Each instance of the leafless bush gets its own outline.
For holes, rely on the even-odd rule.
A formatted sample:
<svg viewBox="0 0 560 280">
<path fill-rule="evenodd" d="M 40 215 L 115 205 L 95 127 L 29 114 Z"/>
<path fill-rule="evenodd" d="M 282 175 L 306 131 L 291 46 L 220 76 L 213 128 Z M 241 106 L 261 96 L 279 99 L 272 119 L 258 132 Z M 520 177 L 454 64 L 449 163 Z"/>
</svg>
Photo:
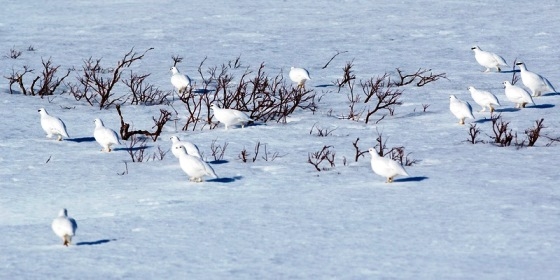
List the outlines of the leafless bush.
<svg viewBox="0 0 560 280">
<path fill-rule="evenodd" d="M 143 162 L 145 158 L 145 151 L 147 147 L 146 142 L 147 142 L 147 138 L 143 137 L 137 137 L 136 135 L 132 135 L 132 136 L 128 142 L 129 143 L 127 149 L 127 151 L 131 158 L 132 162 Z"/>
<path fill-rule="evenodd" d="M 517 74 L 518 71 L 516 69 L 517 58 L 516 57 L 513 63 L 512 69 L 512 73 L 511 84 L 514 85 L 518 82 L 520 78 Z"/>
<path fill-rule="evenodd" d="M 278 122 L 285 122 L 287 117 L 297 109 L 310 110 L 314 111 L 316 107 L 315 102 L 315 95 L 312 90 L 294 88 L 287 86 L 281 74 L 272 77 L 266 74 L 264 62 L 254 71 L 247 67 L 243 67 L 238 58 L 218 67 L 212 67 L 204 73 L 202 69 L 204 61 L 199 65 L 199 73 L 203 81 L 203 88 L 196 91 L 206 93 L 213 90 L 216 94 L 189 94 L 181 99 L 187 111 L 187 123 L 183 126 L 183 130 L 194 130 L 199 126 L 199 122 L 203 122 L 202 129 L 208 124 L 212 130 L 216 125 L 213 121 L 213 116 L 210 111 L 210 105 L 216 101 L 223 108 L 235 109 L 248 112 L 252 119 L 263 122 L 274 120 Z M 237 79 L 235 73 L 240 73 Z M 211 84 L 215 88 L 210 88 Z"/>
<path fill-rule="evenodd" d="M 530 147 L 534 145 L 540 136 L 541 134 L 541 130 L 546 127 L 544 127 L 543 123 L 544 119 L 542 117 L 541 119 L 536 121 L 536 126 L 532 128 L 525 130 L 525 134 L 527 135 L 528 144 L 526 145 Z"/>
<path fill-rule="evenodd" d="M 472 144 L 481 143 L 485 142 L 483 140 L 479 140 L 476 138 L 480 135 L 481 131 L 477 126 L 476 124 L 470 124 L 469 131 L 469 138 L 466 140 Z"/>
<path fill-rule="evenodd" d="M 364 103 L 368 103 L 373 100 L 372 105 L 367 110 L 365 123 L 368 123 L 372 115 L 381 110 L 387 110 L 392 115 L 394 111 L 394 106 L 403 104 L 400 100 L 403 91 L 393 87 L 387 73 L 386 72 L 383 76 L 373 77 L 366 81 L 360 81 L 365 97 Z M 378 123 L 384 116 L 377 120 Z"/>
<path fill-rule="evenodd" d="M 36 50 L 33 45 L 29 45 L 31 46 L 28 46 L 27 51 L 32 52 L 36 51 Z"/>
<path fill-rule="evenodd" d="M 171 118 L 171 112 L 161 109 L 160 110 L 160 115 L 157 120 L 155 117 L 153 117 L 154 125 L 152 128 L 156 128 L 156 130 L 152 132 L 145 130 L 134 130 L 130 131 L 131 127 L 129 123 L 125 123 L 122 114 L 120 105 L 116 105 L 116 109 L 121 121 L 120 135 L 123 140 L 128 140 L 131 136 L 139 134 L 151 137 L 154 142 L 156 142 L 162 131 L 165 125 Z"/>
<path fill-rule="evenodd" d="M 14 48 L 16 47 L 12 47 L 7 55 L 4 56 L 4 57 L 13 59 L 17 59 L 20 55 L 21 57 L 22 52 L 16 49 Z"/>
<path fill-rule="evenodd" d="M 389 158 L 398 162 L 402 165 L 406 166 L 410 166 L 419 162 L 417 160 L 409 158 L 410 153 L 406 154 L 405 151 L 405 147 L 401 146 L 393 147 L 389 150 L 386 146 L 386 139 L 383 139 L 382 133 L 378 131 L 377 132 L 378 135 L 376 139 L 377 144 L 374 146 L 378 148 L 377 153 L 383 157 L 389 154 Z"/>
<path fill-rule="evenodd" d="M 169 101 L 166 98 L 172 94 L 170 91 L 164 92 L 153 85 L 146 82 L 145 83 L 145 79 L 151 75 L 149 74 L 139 75 L 134 73 L 130 70 L 130 78 L 121 80 L 129 89 L 132 94 L 131 105 L 140 105 L 138 104 L 151 105 L 163 104 Z"/>
<path fill-rule="evenodd" d="M 176 56 L 172 56 L 172 59 L 174 62 L 173 66 L 175 66 L 179 63 L 182 62 L 183 58 L 184 57 Z"/>
<path fill-rule="evenodd" d="M 399 79 L 395 79 L 391 85 L 399 87 L 410 84 L 416 81 L 416 86 L 420 87 L 432 82 L 436 81 L 442 78 L 446 78 L 446 74 L 444 73 L 437 74 L 433 74 L 431 69 L 425 69 L 419 68 L 415 73 L 411 74 L 404 74 L 402 70 L 398 68 L 395 68 L 399 76 Z"/>
<path fill-rule="evenodd" d="M 11 76 L 4 77 L 9 80 L 10 93 L 14 93 L 12 88 L 13 84 L 17 84 L 24 95 L 39 96 L 42 98 L 53 94 L 68 75 L 69 77 L 70 71 L 69 69 L 62 77 L 55 77 L 60 65 L 53 67 L 51 59 L 46 61 L 42 58 L 42 63 L 43 69 L 40 75 L 37 76 L 33 79 L 29 88 L 25 87 L 23 79 L 27 73 L 33 73 L 34 70 L 24 65 L 22 73 L 12 70 Z"/>
<path fill-rule="evenodd" d="M 335 167 L 335 152 L 331 151 L 332 146 L 324 146 L 321 150 L 316 152 L 310 153 L 308 153 L 308 160 L 307 162 L 314 166 L 317 171 L 329 170 L 329 167 L 320 167 L 320 166 L 325 160 L 330 166 L 330 168 Z"/>
<path fill-rule="evenodd" d="M 332 60 L 337 56 L 343 53 L 347 53 L 349 51 L 337 51 L 337 53 L 331 57 L 331 58 L 322 68 L 322 69 L 326 69 Z"/>
<path fill-rule="evenodd" d="M 423 112 L 427 112 L 428 106 L 429 108 L 430 104 L 422 104 Z"/>
<path fill-rule="evenodd" d="M 368 150 L 362 151 L 360 149 L 358 145 L 359 138 L 358 138 L 352 143 L 355 150 L 355 158 L 354 156 L 355 162 L 358 162 L 359 157 L 363 156 L 364 154 L 368 153 Z"/>
<path fill-rule="evenodd" d="M 84 64 L 82 67 L 83 75 L 78 77 L 78 84 L 67 84 L 70 92 L 76 100 L 84 99 L 92 106 L 97 103 L 100 109 L 108 108 L 113 105 L 118 105 L 124 102 L 125 96 L 115 97 L 114 88 L 121 79 L 123 71 L 131 66 L 134 62 L 142 59 L 148 51 L 154 48 L 149 48 L 141 54 L 136 53 L 133 48 L 124 55 L 115 68 L 108 68 L 106 69 L 101 66 L 101 59 L 95 60 L 91 58 L 84 60 Z"/>
<path fill-rule="evenodd" d="M 489 137 L 495 141 L 493 142 L 503 147 L 511 145 L 513 139 L 516 138 L 516 134 L 513 134 L 511 129 L 508 128 L 510 122 L 506 122 L 501 118 L 501 114 L 496 115 L 491 115 L 492 127 L 494 135 Z"/>
<path fill-rule="evenodd" d="M 224 146 L 216 144 L 217 140 L 213 140 L 211 144 L 211 153 L 215 161 L 222 160 L 225 154 L 226 149 L 228 145 L 227 141 L 226 143 L 225 141 L 223 145 Z"/>
<path fill-rule="evenodd" d="M 257 142 L 254 148 L 254 152 L 252 157 L 249 157 L 252 155 L 244 148 L 237 157 L 240 159 L 244 162 L 248 162 L 250 159 L 253 163 L 254 162 L 258 159 L 259 154 L 262 152 L 260 150 L 262 146 L 264 150 L 264 154 L 260 157 L 264 160 L 267 161 L 274 161 L 278 156 L 279 158 L 279 153 L 277 152 L 272 153 L 267 151 L 267 144 L 263 144 L 262 145 L 260 141 L 258 142 Z"/>
<path fill-rule="evenodd" d="M 317 126 L 316 127 L 316 122 L 312 127 L 309 132 L 309 133 L 311 136 L 315 128 L 316 132 L 317 130 L 316 136 L 321 137 L 326 137 L 330 135 L 337 128 L 330 129 L 332 130 L 327 129 L 323 129 Z"/>
<path fill-rule="evenodd" d="M 355 84 L 353 83 L 356 78 L 355 74 L 354 74 L 352 69 L 353 65 L 353 61 L 349 62 L 347 62 L 347 63 L 343 68 L 343 76 L 341 80 L 336 79 L 335 84 L 338 88 L 338 92 L 340 92 L 343 87 L 347 85 L 351 85 Z"/>
</svg>

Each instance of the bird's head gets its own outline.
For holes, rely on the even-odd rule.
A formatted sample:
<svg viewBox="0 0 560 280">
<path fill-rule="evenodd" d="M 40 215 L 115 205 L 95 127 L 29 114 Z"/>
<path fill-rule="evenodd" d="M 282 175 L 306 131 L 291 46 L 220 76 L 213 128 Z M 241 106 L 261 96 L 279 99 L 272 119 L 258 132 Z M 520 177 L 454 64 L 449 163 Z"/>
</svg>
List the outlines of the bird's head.
<svg viewBox="0 0 560 280">
<path fill-rule="evenodd" d="M 473 46 L 472 48 L 471 46 L 471 50 L 475 51 L 473 50 L 479 50 L 481 49 L 477 46 Z"/>
<path fill-rule="evenodd" d="M 179 138 L 178 137 L 174 135 L 175 136 L 171 136 L 170 139 L 172 142 L 180 141 L 179 140 Z"/>
<path fill-rule="evenodd" d="M 505 85 L 503 86 L 506 87 L 512 84 L 508 81 L 505 81 L 501 84 Z"/>
</svg>

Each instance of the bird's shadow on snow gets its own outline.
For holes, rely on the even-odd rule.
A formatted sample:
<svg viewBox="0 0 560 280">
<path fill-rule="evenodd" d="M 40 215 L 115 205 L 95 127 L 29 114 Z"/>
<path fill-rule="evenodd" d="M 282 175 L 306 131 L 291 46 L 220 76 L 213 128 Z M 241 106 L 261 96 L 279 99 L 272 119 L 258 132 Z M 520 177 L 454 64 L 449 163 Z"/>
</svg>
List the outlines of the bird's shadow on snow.
<svg viewBox="0 0 560 280">
<path fill-rule="evenodd" d="M 242 176 L 235 176 L 233 177 L 224 177 L 212 179 L 207 180 L 205 181 L 211 182 L 226 183 L 230 183 L 239 180 L 243 178 Z"/>
<path fill-rule="evenodd" d="M 114 241 L 116 241 L 116 239 L 100 239 L 102 240 L 92 241 L 88 241 L 80 242 L 76 243 L 76 246 L 84 246 L 99 245 L 107 243 Z"/>
<path fill-rule="evenodd" d="M 215 161 L 211 161 L 207 162 L 214 165 L 214 164 L 216 165 L 228 163 L 230 161 L 224 160 L 213 160 Z"/>
<path fill-rule="evenodd" d="M 321 85 L 317 85 L 314 87 L 319 88 L 333 87 L 336 85 L 332 84 L 319 84 Z"/>
<path fill-rule="evenodd" d="M 472 123 L 475 123 L 480 124 L 492 121 L 492 118 L 489 118 L 485 117 L 483 118 L 477 119 L 477 120 Z"/>
<path fill-rule="evenodd" d="M 197 89 L 194 89 L 192 92 L 192 93 L 201 95 L 203 94 L 207 94 L 213 92 L 214 90 L 207 89 L 201 88 Z"/>
<path fill-rule="evenodd" d="M 552 108 L 556 106 L 553 104 L 540 104 L 538 105 L 528 106 L 528 108 L 534 108 L 541 109 Z"/>
<path fill-rule="evenodd" d="M 93 137 L 81 137 L 77 138 L 69 138 L 65 140 L 78 143 L 87 142 L 94 142 L 95 140 L 95 138 Z"/>
<path fill-rule="evenodd" d="M 504 73 L 506 74 L 511 73 L 515 73 L 513 72 L 517 73 L 521 71 L 518 69 L 514 70 L 503 70 L 499 72 L 495 72 L 498 73 Z"/>
<path fill-rule="evenodd" d="M 503 108 L 495 109 L 494 111 L 498 113 L 505 112 L 514 112 L 522 110 L 518 108 L 513 108 L 513 107 L 511 108 Z"/>
<path fill-rule="evenodd" d="M 393 182 L 419 182 L 428 179 L 428 177 L 424 176 L 416 176 L 414 177 L 408 177 L 404 178 L 394 179 Z"/>
<path fill-rule="evenodd" d="M 542 94 L 542 96 L 556 96 L 560 95 L 560 92 L 554 92 L 550 93 Z"/>
<path fill-rule="evenodd" d="M 152 146 L 145 145 L 147 146 L 131 147 L 115 148 L 114 147 L 113 151 L 123 151 L 121 150 L 128 151 L 134 151 L 143 150 L 152 147 Z"/>
</svg>

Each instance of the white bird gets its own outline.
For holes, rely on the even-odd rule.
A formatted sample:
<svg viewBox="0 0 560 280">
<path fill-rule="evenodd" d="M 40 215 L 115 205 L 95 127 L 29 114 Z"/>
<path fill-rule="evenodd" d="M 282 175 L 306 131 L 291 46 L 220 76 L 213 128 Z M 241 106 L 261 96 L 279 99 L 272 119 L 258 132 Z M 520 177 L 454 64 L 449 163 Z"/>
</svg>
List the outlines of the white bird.
<svg viewBox="0 0 560 280">
<path fill-rule="evenodd" d="M 453 114 L 453 115 L 459 119 L 459 124 L 464 125 L 465 121 L 464 123 L 465 118 L 468 118 L 475 119 L 475 118 L 472 113 L 472 109 L 471 105 L 467 102 L 459 99 L 454 95 L 450 95 L 450 110 Z"/>
<path fill-rule="evenodd" d="M 184 146 L 178 146 L 173 149 L 178 150 L 180 165 L 182 169 L 189 177 L 189 181 L 199 182 L 203 181 L 202 177 L 209 176 L 213 178 L 218 178 L 218 177 L 213 169 L 208 163 L 197 157 L 188 154 Z"/>
<path fill-rule="evenodd" d="M 531 90 L 533 97 L 541 96 L 543 92 L 544 93 L 548 92 L 552 92 L 556 93 L 556 91 L 552 85 L 547 79 L 540 75 L 531 71 L 527 70 L 526 65 L 522 62 L 517 62 L 516 65 L 518 65 L 521 71 L 521 78 L 522 82 L 525 86 Z"/>
<path fill-rule="evenodd" d="M 389 158 L 381 157 L 374 148 L 371 148 L 368 150 L 371 156 L 371 167 L 374 173 L 387 178 L 386 183 L 392 183 L 395 176 L 400 175 L 405 176 L 409 176 L 409 175 L 402 166 L 402 165 L 395 161 Z"/>
<path fill-rule="evenodd" d="M 174 66 L 170 69 L 172 73 L 171 80 L 172 85 L 177 89 L 179 96 L 181 96 L 187 88 L 188 89 L 191 85 L 191 80 L 188 76 L 181 73 L 180 74 L 179 70 Z"/>
<path fill-rule="evenodd" d="M 239 124 L 243 127 L 248 123 L 253 121 L 246 113 L 235 109 L 231 109 L 219 108 L 216 104 L 211 104 L 211 108 L 214 112 L 214 116 L 215 116 L 217 120 L 225 125 L 226 131 L 230 125 L 239 125 Z"/>
<path fill-rule="evenodd" d="M 304 87 L 307 80 L 310 80 L 309 72 L 305 69 L 303 68 L 291 67 L 289 74 L 290 79 L 294 82 L 297 83 L 298 87 Z"/>
<path fill-rule="evenodd" d="M 201 158 L 200 151 L 199 153 L 199 148 L 194 144 L 190 142 L 185 141 L 181 141 L 177 136 L 170 137 L 172 144 L 171 150 L 173 154 L 176 158 L 179 158 L 182 153 L 181 149 L 177 149 L 177 147 L 182 146 L 186 149 L 187 154 L 193 156 L 200 158 Z"/>
<path fill-rule="evenodd" d="M 485 111 L 486 107 L 489 107 L 491 114 L 494 110 L 494 106 L 500 106 L 500 104 L 496 96 L 490 92 L 489 91 L 479 90 L 472 86 L 469 86 L 468 89 L 474 101 L 482 107 L 482 108 L 481 112 Z"/>
<path fill-rule="evenodd" d="M 489 72 L 491 67 L 492 68 L 496 68 L 498 72 L 502 71 L 500 67 L 509 67 L 508 65 L 502 57 L 494 53 L 486 51 L 481 50 L 478 46 L 473 46 L 471 49 L 473 50 L 475 54 L 475 58 L 478 63 L 486 68 L 485 72 Z"/>
<path fill-rule="evenodd" d="M 69 138 L 64 122 L 60 118 L 53 116 L 49 115 L 44 108 L 41 108 L 37 111 L 40 113 L 41 121 L 41 125 L 43 129 L 46 133 L 48 138 L 50 138 L 54 135 L 56 135 L 58 141 L 61 141 L 63 136 Z"/>
<path fill-rule="evenodd" d="M 70 245 L 78 227 L 76 221 L 72 218 L 67 216 L 67 209 L 64 208 L 60 210 L 58 217 L 54 219 L 51 225 L 52 229 L 56 235 L 60 237 L 63 241 L 63 245 L 66 246 Z"/>
<path fill-rule="evenodd" d="M 508 81 L 504 81 L 503 84 L 505 88 L 505 94 L 508 100 L 516 104 L 515 108 L 525 108 L 526 104 L 535 104 L 529 92 L 519 86 L 513 85 Z"/>
<path fill-rule="evenodd" d="M 95 126 L 94 133 L 94 137 L 98 144 L 102 146 L 102 151 L 111 152 L 111 145 L 120 145 L 121 143 L 116 132 L 108 127 L 105 127 L 101 119 L 97 118 L 94 120 Z"/>
</svg>

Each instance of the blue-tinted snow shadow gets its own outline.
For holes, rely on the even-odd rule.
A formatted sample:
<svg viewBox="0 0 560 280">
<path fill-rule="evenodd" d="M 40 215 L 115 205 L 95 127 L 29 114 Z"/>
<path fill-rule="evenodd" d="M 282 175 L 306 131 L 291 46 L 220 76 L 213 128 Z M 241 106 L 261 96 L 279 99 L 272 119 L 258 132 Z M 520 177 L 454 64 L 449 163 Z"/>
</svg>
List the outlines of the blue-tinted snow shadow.
<svg viewBox="0 0 560 280">
<path fill-rule="evenodd" d="M 550 93 L 542 94 L 542 96 L 556 96 L 560 95 L 560 93 L 558 92 L 554 92 Z"/>
<path fill-rule="evenodd" d="M 132 147 L 114 148 L 113 151 L 134 151 L 143 150 L 152 147 L 152 146 L 145 145 L 147 146 Z"/>
<path fill-rule="evenodd" d="M 112 241 L 116 241 L 116 239 L 100 239 L 102 240 L 92 241 L 88 241 L 80 242 L 76 243 L 76 246 L 84 246 L 99 245 L 111 242 Z"/>
<path fill-rule="evenodd" d="M 520 70 L 518 69 L 514 69 L 516 70 L 503 70 L 499 72 L 495 72 L 498 73 L 503 73 L 508 74 L 508 73 L 510 74 L 515 72 L 516 73 L 520 72 Z"/>
<path fill-rule="evenodd" d="M 317 85 L 314 87 L 319 88 L 333 87 L 336 85 L 332 84 L 319 84 L 321 85 Z"/>
<path fill-rule="evenodd" d="M 527 106 L 527 108 L 534 108 L 541 109 L 552 108 L 556 106 L 553 104 L 541 104 L 537 105 Z"/>
<path fill-rule="evenodd" d="M 514 112 L 519 111 L 522 109 L 515 108 L 511 107 L 513 108 L 501 108 L 495 109 L 495 112 L 499 113 L 504 112 Z"/>
<path fill-rule="evenodd" d="M 91 142 L 95 141 L 95 138 L 93 137 L 81 137 L 77 138 L 69 138 L 65 140 L 78 143 L 87 142 Z"/>
<path fill-rule="evenodd" d="M 483 117 L 485 118 L 475 120 L 473 123 L 481 124 L 484 123 L 492 121 L 492 119 L 490 118 Z"/>
<path fill-rule="evenodd" d="M 203 94 L 207 94 L 213 92 L 214 90 L 207 89 L 201 88 L 200 89 L 196 89 L 192 91 L 195 94 L 201 95 Z"/>
<path fill-rule="evenodd" d="M 404 178 L 394 179 L 393 182 L 417 182 L 422 181 L 428 179 L 428 177 L 424 176 L 417 176 L 413 177 L 408 177 Z"/>
<path fill-rule="evenodd" d="M 208 182 L 228 183 L 230 183 L 239 180 L 243 178 L 242 176 L 235 176 L 233 177 L 226 177 L 211 179 L 205 180 Z"/>
<path fill-rule="evenodd" d="M 230 161 L 224 160 L 215 160 L 213 161 L 209 161 L 208 163 L 212 164 L 216 164 L 216 165 L 228 163 Z"/>
</svg>

